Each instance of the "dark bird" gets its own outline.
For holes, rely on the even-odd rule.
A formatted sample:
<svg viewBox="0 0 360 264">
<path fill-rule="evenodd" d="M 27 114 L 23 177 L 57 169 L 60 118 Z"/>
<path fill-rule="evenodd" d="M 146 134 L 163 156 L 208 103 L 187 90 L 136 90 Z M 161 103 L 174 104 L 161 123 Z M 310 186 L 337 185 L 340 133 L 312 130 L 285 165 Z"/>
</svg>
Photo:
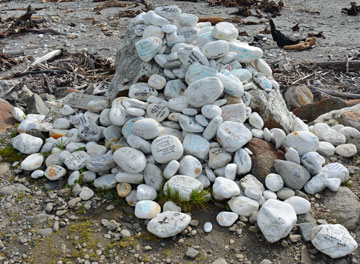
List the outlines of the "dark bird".
<svg viewBox="0 0 360 264">
<path fill-rule="evenodd" d="M 284 47 L 284 46 L 297 44 L 303 39 L 296 39 L 292 37 L 289 37 L 283 34 L 283 33 L 276 29 L 276 27 L 273 21 L 269 15 L 269 20 L 270 24 L 272 37 L 279 47 Z"/>
</svg>

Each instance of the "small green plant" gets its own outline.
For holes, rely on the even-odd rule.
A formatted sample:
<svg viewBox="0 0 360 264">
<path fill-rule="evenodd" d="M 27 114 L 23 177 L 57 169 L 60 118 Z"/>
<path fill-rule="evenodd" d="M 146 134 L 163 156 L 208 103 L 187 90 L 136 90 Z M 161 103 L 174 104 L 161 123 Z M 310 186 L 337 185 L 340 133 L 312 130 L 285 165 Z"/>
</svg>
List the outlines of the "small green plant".
<svg viewBox="0 0 360 264">
<path fill-rule="evenodd" d="M 208 203 L 211 199 L 211 190 L 209 189 L 205 190 L 201 190 L 197 189 L 192 191 L 189 199 L 185 199 L 181 197 L 178 190 L 173 190 L 168 184 L 166 187 L 166 193 L 165 195 L 161 195 L 158 199 L 160 203 L 164 203 L 166 201 L 172 201 L 181 207 L 183 211 L 187 212 L 191 212 L 192 208 L 197 207 L 199 207 L 205 210 L 209 209 L 208 208 Z"/>
<path fill-rule="evenodd" d="M 24 157 L 25 156 L 21 153 L 17 151 L 16 151 L 10 144 L 5 147 L 0 149 L 0 156 L 1 156 L 3 161 L 11 163 L 22 160 Z"/>
<path fill-rule="evenodd" d="M 66 146 L 66 143 L 61 137 L 56 144 L 55 142 L 55 147 L 56 147 L 61 150 L 64 150 Z"/>
<path fill-rule="evenodd" d="M 0 138 L 0 144 L 5 144 L 6 140 L 6 138 L 2 138 L 1 140 Z"/>
<path fill-rule="evenodd" d="M 43 157 L 45 158 L 49 157 L 52 153 L 53 152 L 50 151 L 42 153 Z"/>
<path fill-rule="evenodd" d="M 352 180 L 348 180 L 344 182 L 343 185 L 344 186 L 348 187 L 348 188 L 352 187 L 353 183 L 353 181 Z"/>
<path fill-rule="evenodd" d="M 163 253 L 165 257 L 169 257 L 170 255 L 170 250 L 169 249 L 165 249 Z"/>
<path fill-rule="evenodd" d="M 81 147 L 77 149 L 76 148 L 74 152 L 79 151 L 86 151 L 86 148 L 85 147 Z"/>
</svg>

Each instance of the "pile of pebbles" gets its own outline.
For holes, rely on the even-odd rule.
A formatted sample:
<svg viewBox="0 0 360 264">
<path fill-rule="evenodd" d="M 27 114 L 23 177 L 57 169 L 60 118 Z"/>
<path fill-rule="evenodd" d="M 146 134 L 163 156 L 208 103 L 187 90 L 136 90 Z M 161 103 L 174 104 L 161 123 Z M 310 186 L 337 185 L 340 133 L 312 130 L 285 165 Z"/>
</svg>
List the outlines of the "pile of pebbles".
<svg viewBox="0 0 360 264">
<path fill-rule="evenodd" d="M 180 233 L 189 225 L 192 216 L 181 212 L 181 208 L 172 201 L 166 202 L 162 208 L 155 200 L 159 192 L 177 191 L 183 200 L 190 200 L 192 191 L 200 191 L 211 188 L 212 199 L 227 202 L 231 211 L 221 211 L 216 218 L 219 225 L 229 227 L 240 217 L 255 218 L 258 226 L 267 241 L 274 243 L 287 236 L 297 222 L 297 215 L 309 212 L 312 206 L 306 199 L 295 195 L 295 190 L 302 190 L 311 195 L 328 188 L 337 192 L 341 183 L 349 179 L 349 171 L 340 163 L 325 164 L 325 157 L 336 153 L 345 157 L 352 157 L 357 153 L 356 146 L 346 143 L 347 139 L 360 136 L 360 132 L 352 127 L 337 126 L 331 127 L 321 122 L 310 127 L 296 117 L 293 123 L 293 132 L 287 135 L 281 128 L 264 128 L 264 119 L 249 107 L 251 99 L 249 89 L 262 89 L 270 93 L 279 88 L 267 63 L 261 58 L 264 51 L 237 40 L 239 30 L 230 23 L 222 22 L 212 26 L 209 22 L 198 23 L 198 16 L 184 13 L 176 6 L 165 6 L 139 15 L 132 20 L 133 34 L 143 37 L 134 44 L 139 57 L 145 62 L 154 61 L 164 69 L 162 74 L 154 74 L 145 82 L 134 83 L 130 86 L 127 97 L 118 97 L 109 104 L 108 100 L 100 98 L 89 101 L 86 111 L 64 104 L 61 111 L 62 116 L 51 123 L 44 121 L 45 115 L 25 114 L 20 108 L 14 108 L 14 116 L 20 123 L 18 130 L 21 134 L 12 139 L 13 148 L 29 156 L 21 162 L 21 170 L 32 171 L 31 178 L 47 177 L 51 182 L 67 176 L 74 196 L 79 196 L 83 200 L 89 200 L 95 195 L 92 187 L 104 190 L 116 188 L 118 195 L 125 198 L 128 204 L 135 207 L 135 217 L 148 220 L 147 230 L 161 238 L 170 237 Z M 344 226 L 327 224 L 314 227 L 311 233 L 311 241 L 317 249 L 333 258 L 344 256 L 357 249 L 357 244 Z M 274 165 L 276 172 L 267 175 L 263 184 L 256 176 L 249 174 L 252 166 L 251 158 L 252 152 L 245 146 L 253 137 L 263 139 L 286 151 L 286 160 L 275 160 Z M 34 135 L 34 131 L 49 132 L 49 137 L 44 140 Z M 212 224 L 208 222 L 204 225 L 205 232 L 211 232 Z M 44 162 L 46 169 L 41 171 Z"/>
</svg>

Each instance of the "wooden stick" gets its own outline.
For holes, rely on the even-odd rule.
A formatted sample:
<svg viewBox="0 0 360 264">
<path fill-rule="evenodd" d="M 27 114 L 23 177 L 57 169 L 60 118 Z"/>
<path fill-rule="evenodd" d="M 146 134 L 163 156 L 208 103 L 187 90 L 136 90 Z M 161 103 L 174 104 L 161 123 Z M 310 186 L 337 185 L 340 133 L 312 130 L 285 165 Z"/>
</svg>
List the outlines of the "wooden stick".
<svg viewBox="0 0 360 264">
<path fill-rule="evenodd" d="M 346 67 L 347 63 L 346 61 L 341 61 L 343 62 L 323 62 L 317 63 L 318 66 L 322 68 L 326 68 L 336 70 L 342 71 L 346 71 Z M 360 61 L 350 61 L 349 59 L 348 64 L 348 70 L 351 71 L 356 71 L 360 70 Z"/>
</svg>

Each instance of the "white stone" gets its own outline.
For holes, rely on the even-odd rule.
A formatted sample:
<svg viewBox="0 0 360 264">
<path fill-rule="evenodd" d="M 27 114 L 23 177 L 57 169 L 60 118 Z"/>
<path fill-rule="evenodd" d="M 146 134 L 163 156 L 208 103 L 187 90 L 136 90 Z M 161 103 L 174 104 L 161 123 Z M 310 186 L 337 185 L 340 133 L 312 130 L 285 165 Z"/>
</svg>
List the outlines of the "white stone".
<svg viewBox="0 0 360 264">
<path fill-rule="evenodd" d="M 24 170 L 29 171 L 33 171 L 41 167 L 44 161 L 44 157 L 42 154 L 38 153 L 34 153 L 25 158 L 21 163 L 21 169 Z"/>
<path fill-rule="evenodd" d="M 218 116 L 221 116 L 222 114 L 222 110 L 219 106 L 211 104 L 207 104 L 207 105 L 202 106 L 201 111 L 202 115 L 207 118 L 211 120 L 212 119 Z"/>
<path fill-rule="evenodd" d="M 231 159 L 232 158 L 230 154 L 223 149 L 221 148 L 211 148 L 209 152 L 209 163 L 208 161 L 209 168 L 215 169 L 218 168 L 224 167 Z"/>
<path fill-rule="evenodd" d="M 44 176 L 45 172 L 42 170 L 36 170 L 32 172 L 31 177 L 31 178 L 36 179 Z"/>
<path fill-rule="evenodd" d="M 115 175 L 115 177 L 116 181 L 122 183 L 137 184 L 141 183 L 144 179 L 143 174 L 137 173 L 119 172 Z"/>
<path fill-rule="evenodd" d="M 81 188 L 81 193 L 80 191 L 79 197 L 84 201 L 88 200 L 92 198 L 94 194 L 94 191 L 89 188 L 85 186 Z"/>
<path fill-rule="evenodd" d="M 230 163 L 225 166 L 225 178 L 232 180 L 235 180 L 237 171 L 237 164 L 235 163 Z"/>
<path fill-rule="evenodd" d="M 187 155 L 183 157 L 180 162 L 179 173 L 182 175 L 184 175 L 195 178 L 201 174 L 202 170 L 202 166 L 199 160 L 194 157 L 190 155 Z"/>
<path fill-rule="evenodd" d="M 166 166 L 163 172 L 163 174 L 166 179 L 170 179 L 171 177 L 175 175 L 178 170 L 180 166 L 180 163 L 178 161 L 174 160 L 171 160 Z"/>
<path fill-rule="evenodd" d="M 262 191 L 266 190 L 265 189 L 262 183 L 254 176 L 250 174 L 249 174 L 242 178 L 241 177 L 240 183 L 241 189 L 244 191 L 249 188 L 254 188 L 258 189 Z"/>
<path fill-rule="evenodd" d="M 327 180 L 327 176 L 325 173 L 321 172 L 313 177 L 305 184 L 304 189 L 306 193 L 313 194 L 317 193 L 325 189 Z"/>
<path fill-rule="evenodd" d="M 115 167 L 115 163 L 114 161 L 111 153 L 106 153 L 108 154 L 101 155 L 97 155 L 91 156 L 91 157 L 86 163 L 86 168 L 91 171 L 96 172 L 105 172 L 109 170 L 114 167 Z"/>
<path fill-rule="evenodd" d="M 206 139 L 209 140 L 211 140 L 216 134 L 218 129 L 223 122 L 223 118 L 221 116 L 217 116 L 210 121 L 208 125 L 203 132 L 202 136 Z"/>
<path fill-rule="evenodd" d="M 178 192 L 181 199 L 188 200 L 186 201 L 190 200 L 191 193 L 194 191 L 202 191 L 203 189 L 201 182 L 194 178 L 188 176 L 180 175 L 176 175 L 172 177 L 164 184 L 164 194 L 168 194 L 169 189 L 172 192 Z"/>
<path fill-rule="evenodd" d="M 66 150 L 70 152 L 72 152 L 76 151 L 80 149 L 84 149 L 86 145 L 87 144 L 85 144 L 81 142 L 70 142 L 70 143 L 66 145 Z"/>
<path fill-rule="evenodd" d="M 197 16 L 196 16 L 192 14 L 184 13 L 180 15 L 180 23 L 184 28 L 184 26 L 195 27 L 195 26 L 198 21 L 199 20 Z"/>
<path fill-rule="evenodd" d="M 181 14 L 181 10 L 178 6 L 174 5 L 167 5 L 169 6 L 165 6 L 157 7 L 154 9 L 155 13 L 169 20 L 177 20 L 179 19 Z"/>
<path fill-rule="evenodd" d="M 240 190 L 239 187 L 233 180 L 227 179 L 223 177 L 217 177 L 213 185 L 212 190 L 216 198 L 221 200 L 223 199 L 227 199 L 236 196 L 240 194 Z"/>
<path fill-rule="evenodd" d="M 143 119 L 143 117 L 133 117 L 126 121 L 127 122 L 123 125 L 121 129 L 121 133 L 120 133 L 119 132 L 119 128 L 115 127 L 113 129 L 110 134 L 114 137 L 112 138 L 109 137 L 109 140 L 115 140 L 115 138 L 118 139 L 121 137 L 121 134 L 126 138 L 127 138 L 131 135 L 135 135 L 134 131 L 133 130 L 133 126 L 136 121 Z"/>
<path fill-rule="evenodd" d="M 320 171 L 322 167 L 322 166 L 325 162 L 325 160 L 319 153 L 315 152 L 308 152 L 301 157 L 301 161 L 305 168 L 313 175 L 318 174 Z"/>
<path fill-rule="evenodd" d="M 229 43 L 226 41 L 222 40 L 218 40 L 216 41 L 212 41 L 207 43 L 202 47 L 202 51 L 207 58 L 210 59 L 216 59 L 221 57 L 228 53 L 229 49 Z"/>
<path fill-rule="evenodd" d="M 143 116 L 145 115 L 145 111 L 142 109 L 134 107 L 129 107 L 127 108 L 126 109 L 126 113 L 131 116 L 137 116 L 135 117 Z"/>
<path fill-rule="evenodd" d="M 117 165 L 123 170 L 130 173 L 138 173 L 144 170 L 144 169 L 146 165 L 146 158 L 144 154 L 140 151 L 134 148 L 127 147 L 123 147 L 115 151 L 113 155 L 113 158 Z"/>
<path fill-rule="evenodd" d="M 245 122 L 246 118 L 246 108 L 245 104 L 241 103 L 239 104 L 232 104 L 221 107 L 222 111 L 222 117 L 224 121 L 230 121 L 234 120 L 237 122 L 241 122 L 241 123 Z"/>
<path fill-rule="evenodd" d="M 68 105 L 64 105 L 61 110 L 61 114 L 64 116 L 66 116 L 71 115 L 75 113 L 75 110 L 71 107 Z"/>
<path fill-rule="evenodd" d="M 244 89 L 241 81 L 234 75 L 229 71 L 227 69 L 223 69 L 220 71 L 221 72 L 216 74 L 216 77 L 220 79 L 224 87 L 224 92 L 229 95 L 232 96 L 236 97 L 240 97 L 244 94 Z"/>
<path fill-rule="evenodd" d="M 296 223 L 297 219 L 296 212 L 290 204 L 276 200 L 270 199 L 266 201 L 258 212 L 257 221 L 258 226 L 268 242 L 273 243 L 278 241 L 282 238 L 286 237 L 290 232 Z"/>
<path fill-rule="evenodd" d="M 86 141 L 94 141 L 96 142 L 100 140 L 101 136 L 101 131 L 99 127 L 95 123 L 91 123 L 87 117 L 84 115 L 82 114 L 78 116 L 79 125 L 78 128 L 78 133 L 80 138 Z"/>
<path fill-rule="evenodd" d="M 94 184 L 95 187 L 102 190 L 109 190 L 115 188 L 115 187 L 117 183 L 115 179 L 115 175 L 113 174 L 107 174 L 95 179 Z"/>
<path fill-rule="evenodd" d="M 337 154 L 343 157 L 348 158 L 355 156 L 357 153 L 357 147 L 353 144 L 340 144 L 342 145 L 338 145 L 335 149 L 336 154 Z"/>
<path fill-rule="evenodd" d="M 265 184 L 268 189 L 274 192 L 276 192 L 283 188 L 284 184 L 282 177 L 279 174 L 271 173 L 265 177 Z"/>
<path fill-rule="evenodd" d="M 220 226 L 229 227 L 233 225 L 238 218 L 239 215 L 237 213 L 225 211 L 223 211 L 218 214 L 217 214 L 216 218 L 217 222 Z"/>
<path fill-rule="evenodd" d="M 188 67 L 185 75 L 185 79 L 188 84 L 190 84 L 195 81 L 208 77 L 212 77 L 216 76 L 217 72 L 217 70 L 201 64 L 199 63 L 193 63 Z"/>
<path fill-rule="evenodd" d="M 252 76 L 251 72 L 246 69 L 234 69 L 230 72 L 233 74 L 237 77 L 238 77 L 240 81 L 245 82 L 249 81 L 250 79 L 251 81 Z"/>
<path fill-rule="evenodd" d="M 205 139 L 202 137 L 198 135 L 189 133 L 185 137 L 183 142 L 183 146 L 186 154 L 189 154 L 194 156 L 200 159 L 204 160 L 207 158 L 210 147 L 210 143 Z"/>
<path fill-rule="evenodd" d="M 252 213 L 257 212 L 259 208 L 259 203 L 247 197 L 243 196 L 238 196 L 236 197 L 232 197 L 228 202 L 228 204 L 230 208 L 233 212 L 238 214 L 241 216 L 249 217 Z"/>
<path fill-rule="evenodd" d="M 264 122 L 260 115 L 256 112 L 252 112 L 249 118 L 249 123 L 254 127 L 258 129 L 262 129 L 262 128 L 264 124 Z"/>
<path fill-rule="evenodd" d="M 104 99 L 94 99 L 90 101 L 89 101 L 87 105 L 87 110 L 91 112 L 98 113 L 99 113 L 103 110 L 108 107 L 109 103 L 108 100 Z"/>
<path fill-rule="evenodd" d="M 147 108 L 146 112 L 149 117 L 154 119 L 159 122 L 161 122 L 165 120 L 169 114 L 170 112 L 168 107 L 164 105 L 160 104 L 150 104 Z"/>
<path fill-rule="evenodd" d="M 232 52 L 236 52 L 237 54 L 237 60 L 242 63 L 248 63 L 254 61 L 259 58 L 262 57 L 263 53 L 261 49 L 256 47 L 250 46 L 244 43 L 234 41 L 229 43 L 229 51 Z"/>
<path fill-rule="evenodd" d="M 147 226 L 147 230 L 151 233 L 161 238 L 166 238 L 174 236 L 180 233 L 190 224 L 191 218 L 189 215 L 179 212 L 174 212 L 169 211 L 158 214 L 155 218 L 151 219 Z"/>
<path fill-rule="evenodd" d="M 339 132 L 343 134 L 346 138 L 348 140 L 352 138 L 360 138 L 360 131 L 353 127 L 344 127 L 340 129 Z"/>
<path fill-rule="evenodd" d="M 19 135 L 18 135 L 14 138 L 13 139 L 12 144 L 13 148 L 24 154 L 31 154 L 35 153 L 39 151 L 44 141 L 40 138 L 36 137 L 23 133 Z"/>
<path fill-rule="evenodd" d="M 274 128 L 270 130 L 270 132 L 272 136 L 272 141 L 274 144 L 276 148 L 280 148 L 282 145 L 282 144 L 286 138 L 286 136 L 285 132 L 281 129 L 277 128 Z"/>
<path fill-rule="evenodd" d="M 320 141 L 319 144 L 319 148 L 317 150 L 321 155 L 326 156 L 330 156 L 334 155 L 335 151 L 335 147 L 330 143 L 325 141 Z"/>
<path fill-rule="evenodd" d="M 266 91 L 271 91 L 272 89 L 272 82 L 267 78 L 266 77 L 263 73 L 256 72 L 253 76 L 253 80 L 263 89 Z"/>
<path fill-rule="evenodd" d="M 65 176 L 66 172 L 66 170 L 62 167 L 58 165 L 52 165 L 48 167 L 45 172 L 45 177 L 53 181 L 53 180 L 57 180 L 62 177 Z"/>
<path fill-rule="evenodd" d="M 175 25 L 170 24 L 166 25 L 163 25 L 161 28 L 163 32 L 168 34 L 173 33 L 176 31 L 177 31 L 177 26 Z"/>
<path fill-rule="evenodd" d="M 186 96 L 182 96 L 175 98 L 171 98 L 169 101 L 168 105 L 169 109 L 173 110 L 174 111 L 181 112 L 184 108 L 188 107 L 188 103 L 185 97 Z"/>
<path fill-rule="evenodd" d="M 209 233 L 212 231 L 213 227 L 211 222 L 205 222 L 204 225 L 203 230 L 204 228 L 204 232 Z"/>
<path fill-rule="evenodd" d="M 204 127 L 203 127 L 198 123 L 196 121 L 194 117 L 190 117 L 186 115 L 180 115 L 179 119 L 179 123 L 183 131 L 185 131 L 191 133 L 195 133 L 202 132 L 204 131 Z"/>
<path fill-rule="evenodd" d="M 148 85 L 157 90 L 160 90 L 164 88 L 166 84 L 166 79 L 162 76 L 157 74 L 152 74 L 148 80 Z"/>
<path fill-rule="evenodd" d="M 316 123 L 313 128 L 313 132 L 319 139 L 324 141 L 329 142 L 336 146 L 342 144 L 346 143 L 346 137 L 341 133 L 329 127 L 327 124 L 323 123 Z"/>
<path fill-rule="evenodd" d="M 297 196 L 293 196 L 283 201 L 290 204 L 294 209 L 297 215 L 301 214 L 305 214 L 311 210 L 311 203 L 307 200 L 301 197 Z"/>
<path fill-rule="evenodd" d="M 135 206 L 135 216 L 140 219 L 151 219 L 155 217 L 161 212 L 161 208 L 159 204 L 151 200 L 140 200 L 142 201 L 138 201 Z"/>
<path fill-rule="evenodd" d="M 163 212 L 168 211 L 177 212 L 181 212 L 181 207 L 177 205 L 172 201 L 168 201 L 164 203 L 163 208 Z"/>
<path fill-rule="evenodd" d="M 331 163 L 323 167 L 321 171 L 325 173 L 326 174 L 328 178 L 338 178 L 343 182 L 347 181 L 350 177 L 349 175 L 349 171 L 346 167 L 341 164 L 337 162 L 333 163 Z"/>
<path fill-rule="evenodd" d="M 341 184 L 341 180 L 337 178 L 327 178 L 325 183 L 326 187 L 328 187 L 331 191 L 335 191 L 334 192 L 339 190 Z"/>
<path fill-rule="evenodd" d="M 299 155 L 301 156 L 308 152 L 317 150 L 319 146 L 319 141 L 318 137 L 313 134 L 313 133 L 305 131 L 297 131 L 289 134 L 286 138 L 286 145 L 293 148 L 298 151 Z"/>
<path fill-rule="evenodd" d="M 158 123 L 155 119 L 149 118 L 143 118 L 139 120 L 138 120 L 133 124 L 132 129 L 133 133 L 138 136 L 145 139 L 151 139 L 155 138 L 159 135 L 161 126 L 159 122 Z"/>
<path fill-rule="evenodd" d="M 274 192 L 269 190 L 265 190 L 263 193 L 263 197 L 267 200 L 271 199 L 275 199 L 276 200 L 277 198 L 277 194 Z"/>
<path fill-rule="evenodd" d="M 294 148 L 290 147 L 289 147 L 286 152 L 285 155 L 285 159 L 289 161 L 294 162 L 298 164 L 300 164 L 300 158 L 299 154 Z"/>
<path fill-rule="evenodd" d="M 64 161 L 64 163 L 67 167 L 68 169 L 73 170 L 79 170 L 85 167 L 88 160 L 90 160 L 90 157 L 86 152 L 82 151 L 77 151 L 68 155 Z"/>
<path fill-rule="evenodd" d="M 162 40 L 160 38 L 156 37 L 150 37 L 148 38 L 142 39 L 136 42 L 135 45 L 138 55 L 143 62 L 148 62 L 158 53 L 161 48 L 162 44 Z"/>
<path fill-rule="evenodd" d="M 129 91 L 129 97 L 132 98 L 145 101 L 150 96 L 156 96 L 158 95 L 158 91 L 155 89 L 149 86 L 147 83 L 139 82 L 140 83 L 136 83 L 130 86 Z"/>
<path fill-rule="evenodd" d="M 212 31 L 212 36 L 216 39 L 231 41 L 237 38 L 239 33 L 237 28 L 232 24 L 227 22 L 221 22 L 216 24 Z"/>
<path fill-rule="evenodd" d="M 262 190 L 254 187 L 248 187 L 250 188 L 246 188 L 244 192 L 245 196 L 247 196 L 247 197 L 252 199 L 256 201 L 260 201 L 262 198 Z"/>
<path fill-rule="evenodd" d="M 14 117 L 16 121 L 20 122 L 24 120 L 26 116 L 24 112 L 19 108 L 18 107 L 14 107 L 13 110 L 13 117 Z"/>
<path fill-rule="evenodd" d="M 224 149 L 225 150 L 229 152 L 234 152 L 239 149 L 247 143 L 249 142 L 252 137 L 252 134 L 243 124 L 230 121 L 225 121 L 225 122 L 221 124 L 217 131 L 217 137 L 219 142 Z"/>
<path fill-rule="evenodd" d="M 286 186 L 287 186 L 295 190 L 301 190 L 304 185 L 311 177 L 311 176 L 307 169 L 304 167 L 298 164 L 293 162 L 280 160 L 276 159 L 274 162 L 274 167 L 276 172 L 281 175 Z"/>
<path fill-rule="evenodd" d="M 196 115 L 195 117 L 195 121 L 199 124 L 204 127 L 206 127 L 209 123 L 206 118 L 202 115 Z"/>
<path fill-rule="evenodd" d="M 138 201 L 137 202 L 136 195 L 136 190 L 132 190 L 134 191 L 131 191 L 129 195 L 125 197 L 125 199 L 129 206 L 130 206 L 134 207 Z"/>
<path fill-rule="evenodd" d="M 151 186 L 146 184 L 141 184 L 137 186 L 137 192 L 136 197 L 138 201 L 145 200 L 155 200 L 157 195 L 157 193 L 154 187 Z"/>
<path fill-rule="evenodd" d="M 159 167 L 152 163 L 148 163 L 146 166 L 143 175 L 144 173 L 144 180 L 146 184 L 152 187 L 157 191 L 161 190 L 161 188 L 163 184 L 163 176 L 162 171 Z M 151 200 L 153 199 L 148 199 Z"/>
<path fill-rule="evenodd" d="M 241 175 L 250 172 L 252 164 L 251 158 L 250 156 L 245 149 L 241 148 L 235 153 L 234 160 L 237 166 L 237 174 Z"/>
<path fill-rule="evenodd" d="M 313 228 L 311 232 L 311 241 L 315 248 L 332 258 L 338 258 L 343 257 L 351 253 L 357 249 L 358 245 L 354 238 L 353 238 L 345 227 L 339 224 L 328 224 L 324 225 L 320 225 Z"/>
<path fill-rule="evenodd" d="M 77 171 L 74 171 L 70 174 L 68 178 L 67 183 L 70 186 L 74 186 L 78 181 L 79 183 L 80 176 L 80 172 L 76 170 Z"/>
<path fill-rule="evenodd" d="M 127 139 L 127 143 L 132 147 L 141 150 L 144 154 L 148 154 L 151 153 L 151 144 L 147 141 L 135 135 L 129 135 Z"/>
<path fill-rule="evenodd" d="M 272 72 L 271 67 L 262 59 L 260 58 L 255 61 L 255 66 L 258 70 L 260 72 L 264 74 L 269 77 L 273 76 L 272 75 Z"/>
<path fill-rule="evenodd" d="M 104 154 L 107 152 L 107 148 L 105 146 L 97 144 L 98 143 L 93 142 L 89 142 L 86 146 L 86 150 L 87 152 L 90 156 Z"/>
<path fill-rule="evenodd" d="M 195 108 L 184 108 L 182 111 L 183 114 L 190 116 L 196 116 L 198 112 Z"/>
<path fill-rule="evenodd" d="M 170 135 L 165 135 L 157 138 L 152 142 L 151 147 L 152 154 L 157 163 L 167 163 L 172 160 L 177 160 L 182 157 L 184 151 L 183 146 L 178 138 L 174 136 Z"/>
<path fill-rule="evenodd" d="M 202 79 L 201 79 L 194 82 L 189 85 L 184 94 L 189 105 L 196 107 L 200 107 L 207 104 L 213 103 L 222 93 L 224 88 L 223 85 L 219 79 L 214 77 L 207 77 Z"/>
<path fill-rule="evenodd" d="M 142 35 L 143 39 L 145 39 L 151 37 L 156 37 L 160 39 L 163 39 L 165 35 L 160 26 L 150 25 L 145 27 L 144 26 Z M 155 58 L 157 56 L 156 54 Z M 159 51 L 160 53 L 160 50 Z"/>
<path fill-rule="evenodd" d="M 111 108 L 109 114 L 109 118 L 111 122 L 114 126 L 120 126 L 124 125 L 127 119 L 126 111 L 122 104 L 122 102 L 124 99 L 125 98 L 121 97 L 113 100 Z"/>
</svg>

